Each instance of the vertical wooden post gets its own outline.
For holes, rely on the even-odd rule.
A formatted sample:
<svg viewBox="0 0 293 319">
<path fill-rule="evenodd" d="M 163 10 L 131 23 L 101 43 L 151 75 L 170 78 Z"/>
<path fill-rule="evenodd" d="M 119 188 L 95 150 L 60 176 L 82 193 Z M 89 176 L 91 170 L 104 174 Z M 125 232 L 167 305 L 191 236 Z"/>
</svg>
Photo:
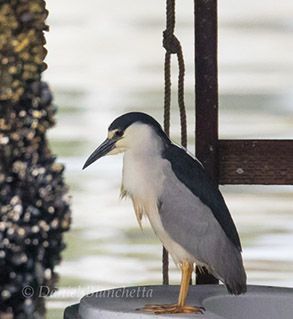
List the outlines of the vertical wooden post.
<svg viewBox="0 0 293 319">
<path fill-rule="evenodd" d="M 218 85 L 217 62 L 217 0 L 194 0 L 195 38 L 195 81 L 196 103 L 196 156 L 201 161 L 212 178 L 217 179 L 217 154 L 218 132 Z M 196 273 L 197 273 L 196 284 L 209 283 L 216 283 L 219 281 L 206 272 L 200 273 L 197 267 Z"/>
</svg>

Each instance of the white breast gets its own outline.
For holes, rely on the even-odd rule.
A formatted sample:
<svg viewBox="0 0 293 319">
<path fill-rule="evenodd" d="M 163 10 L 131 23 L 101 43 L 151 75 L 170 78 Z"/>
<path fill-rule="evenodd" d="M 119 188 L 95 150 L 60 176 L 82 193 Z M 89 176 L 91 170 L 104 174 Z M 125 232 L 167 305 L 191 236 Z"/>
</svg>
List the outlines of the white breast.
<svg viewBox="0 0 293 319">
<path fill-rule="evenodd" d="M 163 183 L 166 177 L 164 174 L 164 166 L 171 164 L 166 160 L 162 159 L 160 155 L 153 153 L 151 156 L 138 152 L 127 151 L 124 156 L 123 165 L 123 188 L 126 194 L 131 197 L 139 224 L 141 225 L 140 220 L 144 214 L 147 216 L 154 231 L 157 236 L 161 241 L 171 255 L 175 264 L 178 264 L 183 261 L 194 263 L 195 261 L 194 257 L 187 252 L 184 248 L 171 239 L 169 235 L 165 230 L 162 224 L 158 210 L 158 202 L 162 191 Z"/>
</svg>

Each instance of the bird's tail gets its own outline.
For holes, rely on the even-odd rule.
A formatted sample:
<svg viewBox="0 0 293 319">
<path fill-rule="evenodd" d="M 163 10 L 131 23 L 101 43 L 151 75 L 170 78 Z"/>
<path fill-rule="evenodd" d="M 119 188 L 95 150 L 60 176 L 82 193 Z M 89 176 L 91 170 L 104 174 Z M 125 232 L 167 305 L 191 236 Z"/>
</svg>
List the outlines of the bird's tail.
<svg viewBox="0 0 293 319">
<path fill-rule="evenodd" d="M 217 264 L 217 267 L 213 267 L 210 271 L 213 275 L 224 283 L 229 293 L 235 295 L 239 295 L 244 293 L 247 291 L 247 287 L 246 280 L 247 282 L 246 273 L 243 264 L 241 253 L 236 247 L 231 245 L 230 248 L 225 254 L 222 254 L 222 258 L 221 262 Z"/>
<path fill-rule="evenodd" d="M 224 279 L 224 284 L 226 285 L 227 289 L 230 294 L 239 295 L 244 293 L 247 291 L 247 287 L 246 280 L 247 282 L 246 273 L 243 264 L 241 253 L 239 252 L 238 254 L 234 255 L 234 260 L 231 260 L 231 267 L 227 267 L 229 268 L 229 272 L 225 274 Z"/>
<path fill-rule="evenodd" d="M 237 295 L 244 294 L 247 290 L 246 279 L 246 275 L 245 278 L 241 278 L 236 281 L 230 282 L 231 283 L 225 282 L 225 284 L 229 293 L 232 294 Z"/>
</svg>

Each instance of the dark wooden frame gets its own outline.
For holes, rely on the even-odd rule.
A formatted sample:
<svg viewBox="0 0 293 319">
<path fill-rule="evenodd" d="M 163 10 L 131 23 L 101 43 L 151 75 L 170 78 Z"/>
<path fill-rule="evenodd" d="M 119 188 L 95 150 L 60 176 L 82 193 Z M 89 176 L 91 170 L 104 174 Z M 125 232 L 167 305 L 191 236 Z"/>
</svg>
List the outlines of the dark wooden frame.
<svg viewBox="0 0 293 319">
<path fill-rule="evenodd" d="M 293 140 L 219 140 L 218 135 L 218 88 L 217 43 L 217 0 L 194 0 L 195 54 L 195 79 L 196 83 L 195 87 L 196 97 L 195 105 L 196 113 L 196 155 L 206 168 L 212 177 L 220 184 L 252 184 L 275 185 L 293 185 Z M 197 268 L 197 283 L 214 283 L 218 281 L 215 278 L 205 273 L 201 275 Z"/>
</svg>

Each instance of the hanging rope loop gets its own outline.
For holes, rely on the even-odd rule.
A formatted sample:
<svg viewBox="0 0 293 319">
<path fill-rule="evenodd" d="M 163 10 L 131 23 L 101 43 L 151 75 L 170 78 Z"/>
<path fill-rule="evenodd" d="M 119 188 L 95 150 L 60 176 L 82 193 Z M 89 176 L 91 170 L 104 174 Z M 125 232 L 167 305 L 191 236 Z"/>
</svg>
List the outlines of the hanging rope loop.
<svg viewBox="0 0 293 319">
<path fill-rule="evenodd" d="M 187 126 L 185 105 L 184 98 L 184 86 L 185 66 L 181 44 L 177 37 L 174 35 L 175 25 L 175 0 L 166 0 L 166 29 L 163 33 L 163 46 L 166 50 L 165 59 L 165 80 L 164 103 L 164 128 L 167 135 L 169 135 L 170 131 L 170 116 L 171 94 L 171 54 L 176 54 L 177 56 L 179 72 L 178 79 L 178 102 L 180 114 L 181 130 L 181 142 L 182 146 L 187 147 Z"/>
<path fill-rule="evenodd" d="M 163 46 L 166 51 L 165 55 L 164 74 L 165 83 L 164 92 L 164 128 L 165 132 L 169 137 L 170 133 L 170 116 L 171 94 L 171 54 L 176 54 L 177 56 L 179 73 L 178 76 L 178 102 L 180 114 L 181 132 L 181 143 L 185 148 L 187 145 L 187 128 L 186 113 L 184 99 L 184 86 L 185 66 L 181 44 L 177 37 L 174 35 L 175 25 L 175 0 L 166 0 L 166 29 L 163 33 Z M 169 259 L 167 250 L 163 246 L 163 254 L 162 258 L 163 264 L 163 285 L 169 285 Z"/>
</svg>

